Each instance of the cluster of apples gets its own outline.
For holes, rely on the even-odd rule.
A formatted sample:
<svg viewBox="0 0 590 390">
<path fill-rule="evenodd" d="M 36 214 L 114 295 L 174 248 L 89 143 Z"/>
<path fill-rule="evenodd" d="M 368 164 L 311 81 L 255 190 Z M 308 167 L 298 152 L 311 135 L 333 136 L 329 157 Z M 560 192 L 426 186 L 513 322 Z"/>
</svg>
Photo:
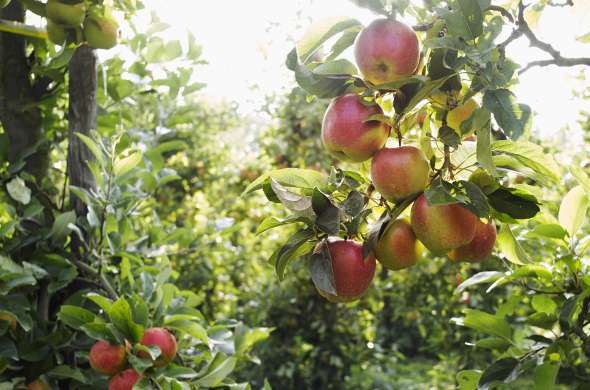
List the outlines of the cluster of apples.
<svg viewBox="0 0 590 390">
<path fill-rule="evenodd" d="M 102 340 L 95 343 L 92 347 L 89 354 L 89 359 L 91 367 L 96 371 L 102 374 L 110 376 L 109 386 L 109 390 L 131 390 L 135 384 L 142 378 L 142 375 L 132 368 L 124 369 L 127 365 L 127 358 L 130 348 L 128 344 L 124 345 L 116 345 L 112 344 L 107 341 Z M 146 347 L 155 346 L 159 347 L 161 352 L 157 359 L 153 363 L 153 367 L 161 367 L 170 363 L 175 357 L 177 350 L 176 340 L 173 334 L 163 328 L 157 327 L 146 329 L 140 343 Z M 142 358 L 150 358 L 147 352 L 140 350 L 136 354 Z"/>
<path fill-rule="evenodd" d="M 86 2 L 82 1 L 74 4 L 70 1 L 58 0 L 48 0 L 46 7 L 47 21 L 47 31 L 49 39 L 54 43 L 60 45 L 64 44 L 71 34 L 78 43 L 83 33 L 84 41 L 90 46 L 99 49 L 110 49 L 117 45 L 118 37 L 118 25 L 116 21 L 113 17 L 109 8 L 103 5 L 94 5 L 87 8 Z"/>
<path fill-rule="evenodd" d="M 430 183 L 430 164 L 422 151 L 414 146 L 386 147 L 391 129 L 388 124 L 371 118 L 384 113 L 379 105 L 368 103 L 356 94 L 346 94 L 333 100 L 327 109 L 323 120 L 321 136 L 325 148 L 339 160 L 362 162 L 372 158 L 370 173 L 374 188 L 388 201 L 398 203 L 406 199 L 415 198 L 409 222 L 405 219 L 399 219 L 389 222 L 373 250 L 365 259 L 361 244 L 352 240 L 329 239 L 327 243 L 332 263 L 336 295 L 318 289 L 321 295 L 332 301 L 343 302 L 355 300 L 364 293 L 372 281 L 377 260 L 388 269 L 397 270 L 415 265 L 421 255 L 422 244 L 434 254 L 446 254 L 454 261 L 480 262 L 491 254 L 496 238 L 496 228 L 492 222 L 484 223 L 474 214 L 458 204 L 440 205 L 430 205 L 423 193 Z M 398 21 L 382 18 L 373 22 L 360 32 L 355 42 L 354 50 L 355 60 L 364 80 L 376 85 L 392 82 L 413 75 L 417 70 L 420 60 L 420 50 L 417 36 L 411 28 Z M 449 111 L 448 126 L 455 126 L 460 135 L 460 124 L 477 108 L 477 103 L 470 101 Z M 438 99 L 448 96 L 439 92 Z"/>
</svg>

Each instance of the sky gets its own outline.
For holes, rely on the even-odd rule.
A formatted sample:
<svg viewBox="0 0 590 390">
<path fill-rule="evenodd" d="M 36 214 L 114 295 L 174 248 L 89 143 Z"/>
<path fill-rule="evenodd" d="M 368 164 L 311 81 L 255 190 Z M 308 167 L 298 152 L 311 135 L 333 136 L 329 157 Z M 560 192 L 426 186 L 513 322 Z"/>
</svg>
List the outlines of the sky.
<svg viewBox="0 0 590 390">
<path fill-rule="evenodd" d="M 352 16 L 367 24 L 377 16 L 352 4 L 349 0 L 230 0 L 220 1 L 184 0 L 146 0 L 147 9 L 156 12 L 159 18 L 173 26 L 166 34 L 170 37 L 184 36 L 190 30 L 203 48 L 203 56 L 210 64 L 198 70 L 198 78 L 208 84 L 203 93 L 215 98 L 236 101 L 244 114 L 253 111 L 263 102 L 265 95 L 282 93 L 294 84 L 293 76 L 284 65 L 284 58 L 295 42 L 313 21 L 332 16 Z M 551 137 L 560 129 L 568 125 L 579 139 L 579 112 L 587 102 L 574 96 L 573 91 L 580 91 L 582 84 L 579 78 L 583 68 L 536 67 L 523 74 L 515 91 L 519 101 L 530 105 L 535 113 L 534 130 L 543 137 Z M 590 0 L 577 0 L 575 7 L 549 7 L 538 22 L 534 30 L 538 37 L 558 47 L 565 56 L 590 56 L 590 45 L 577 42 L 575 38 L 589 32 L 590 26 L 587 21 L 590 13 Z M 509 46 L 507 55 L 518 63 L 524 64 L 531 60 L 547 58 L 545 54 L 529 46 L 524 38 Z M 586 79 L 590 81 L 590 71 L 586 70 Z"/>
</svg>

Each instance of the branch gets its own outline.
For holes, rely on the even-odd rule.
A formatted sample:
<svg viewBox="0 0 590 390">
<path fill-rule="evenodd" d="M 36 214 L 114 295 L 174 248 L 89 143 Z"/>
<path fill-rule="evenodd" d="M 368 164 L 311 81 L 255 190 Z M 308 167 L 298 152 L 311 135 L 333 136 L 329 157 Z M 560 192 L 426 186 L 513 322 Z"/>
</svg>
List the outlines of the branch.
<svg viewBox="0 0 590 390">
<path fill-rule="evenodd" d="M 514 19 L 511 13 L 503 7 L 494 5 L 489 5 L 491 6 L 487 7 L 485 11 L 494 11 L 498 12 L 512 23 L 514 23 Z"/>
<path fill-rule="evenodd" d="M 103 290 L 108 294 L 111 299 L 116 300 L 118 297 L 118 295 L 114 289 L 103 275 L 98 272 L 93 268 L 87 264 L 83 262 L 72 257 L 68 259 L 81 271 L 85 273 L 94 278 L 98 278 L 98 283 Z"/>
<path fill-rule="evenodd" d="M 429 23 L 418 25 L 411 26 L 414 31 L 420 31 L 422 32 L 430 30 L 434 25 L 435 23 L 434 21 Z"/>
</svg>

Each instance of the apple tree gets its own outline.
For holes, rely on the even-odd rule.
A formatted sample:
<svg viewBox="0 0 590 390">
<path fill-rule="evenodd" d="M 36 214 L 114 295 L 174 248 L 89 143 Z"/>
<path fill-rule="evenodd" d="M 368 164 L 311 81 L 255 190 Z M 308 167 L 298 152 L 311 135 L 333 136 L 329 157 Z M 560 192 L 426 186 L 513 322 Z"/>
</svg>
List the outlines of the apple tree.
<svg viewBox="0 0 590 390">
<path fill-rule="evenodd" d="M 589 241 L 580 239 L 588 209 L 589 179 L 584 169 L 562 167 L 534 141 L 530 130 L 533 117 L 530 107 L 518 101 L 512 90 L 520 75 L 533 67 L 590 65 L 590 58 L 563 57 L 557 49 L 537 37 L 524 16 L 529 6 L 522 1 L 512 1 L 502 6 L 475 0 L 426 1 L 424 5 L 392 0 L 358 0 L 354 2 L 378 14 L 366 27 L 354 18 L 328 18 L 311 26 L 287 57 L 286 64 L 310 99 L 331 99 L 321 126 L 321 139 L 325 152 L 336 160 L 329 173 L 311 169 L 287 168 L 267 171 L 251 183 L 244 195 L 261 189 L 270 202 L 282 204 L 289 214 L 284 217 L 269 216 L 258 227 L 257 234 L 289 224 L 298 228 L 269 258 L 280 281 L 287 277 L 290 263 L 298 259 L 307 262 L 312 282 L 320 295 L 333 303 L 359 300 L 369 287 L 379 265 L 393 273 L 431 261 L 467 262 L 473 264 L 473 276 L 459 284 L 457 293 L 476 288 L 483 283 L 491 283 L 488 291 L 503 288 L 523 299 L 510 300 L 491 311 L 466 309 L 463 316 L 447 320 L 471 330 L 472 348 L 488 350 L 494 362 L 485 367 L 467 367 L 455 377 L 460 389 L 491 388 L 503 383 L 533 383 L 540 389 L 559 383 L 583 386 L 588 384 L 588 309 L 590 301 L 584 257 Z M 506 56 L 506 47 L 521 39 L 548 55 L 546 59 L 519 65 Z M 501 266 L 496 270 L 477 272 L 483 262 L 493 256 Z M 536 14 L 555 4 L 543 2 L 529 8 Z"/>
</svg>

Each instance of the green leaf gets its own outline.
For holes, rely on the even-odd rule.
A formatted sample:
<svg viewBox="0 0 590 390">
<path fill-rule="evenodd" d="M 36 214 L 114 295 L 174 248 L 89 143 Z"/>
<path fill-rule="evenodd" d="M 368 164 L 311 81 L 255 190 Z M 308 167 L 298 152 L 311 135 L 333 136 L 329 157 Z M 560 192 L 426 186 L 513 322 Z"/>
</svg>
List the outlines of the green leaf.
<svg viewBox="0 0 590 390">
<path fill-rule="evenodd" d="M 516 140 L 526 132 L 531 125 L 532 117 L 530 107 L 524 104 L 516 103 L 513 93 L 506 89 L 499 89 L 486 91 L 483 100 L 483 106 L 488 110 L 493 113 L 497 123 L 504 131 L 506 135 L 512 139 Z"/>
<path fill-rule="evenodd" d="M 247 187 L 242 194 L 242 196 L 262 188 L 264 183 L 267 179 L 272 178 L 282 186 L 289 187 L 312 190 L 316 187 L 322 189 L 327 183 L 327 177 L 322 173 L 314 170 L 294 168 L 284 168 L 286 169 L 274 170 L 267 172 L 258 178 Z"/>
<path fill-rule="evenodd" d="M 555 389 L 555 384 L 557 379 L 557 375 L 560 367 L 559 363 L 546 361 L 535 368 L 533 376 L 534 384 L 533 390 L 551 390 Z"/>
<path fill-rule="evenodd" d="M 83 142 L 92 154 L 102 167 L 105 167 L 105 157 L 103 153 L 97 144 L 89 137 L 83 134 L 79 133 L 75 133 L 78 138 Z"/>
<path fill-rule="evenodd" d="M 576 38 L 576 40 L 582 43 L 590 43 L 590 32 L 587 33 Z"/>
<path fill-rule="evenodd" d="M 464 318 L 454 318 L 453 320 L 456 324 L 467 327 L 491 335 L 503 338 L 508 341 L 511 341 L 511 328 L 504 318 L 481 311 L 477 310 L 467 309 Z"/>
<path fill-rule="evenodd" d="M 491 125 L 489 112 L 486 109 L 478 108 L 472 116 L 478 125 L 483 122 L 482 120 L 485 116 L 486 122 L 475 128 L 477 137 L 476 152 L 477 161 L 481 167 L 487 171 L 490 175 L 495 176 L 499 175 L 492 158 L 491 143 Z"/>
<path fill-rule="evenodd" d="M 273 328 L 249 328 L 241 323 L 235 330 L 234 335 L 234 340 L 235 350 L 237 354 L 242 354 L 248 352 L 255 344 L 268 338 Z"/>
<path fill-rule="evenodd" d="M 329 39 L 339 33 L 356 26 L 361 26 L 361 24 L 358 20 L 345 17 L 333 17 L 323 19 L 311 25 L 297 44 L 297 51 L 303 63 L 307 63 L 310 58 L 315 52 L 319 48 Z"/>
<path fill-rule="evenodd" d="M 285 276 L 285 272 L 288 265 L 293 259 L 300 257 L 310 252 L 314 248 L 315 244 L 309 241 L 315 236 L 313 230 L 307 229 L 298 231 L 290 237 L 288 241 L 278 250 L 276 257 L 275 269 L 279 280 L 283 280 Z"/>
<path fill-rule="evenodd" d="M 492 349 L 503 350 L 509 347 L 510 343 L 504 339 L 503 338 L 495 337 L 488 337 L 490 338 L 486 338 L 478 340 L 475 344 L 476 347 L 481 348 Z"/>
<path fill-rule="evenodd" d="M 334 44 L 331 48 L 330 53 L 326 58 L 326 61 L 332 61 L 338 57 L 343 51 L 352 46 L 357 36 L 361 30 L 363 26 L 359 25 L 346 29 Z"/>
<path fill-rule="evenodd" d="M 534 217 L 540 210 L 537 200 L 534 196 L 519 189 L 511 188 L 501 187 L 496 190 L 487 196 L 489 203 L 497 212 L 505 214 L 516 219 L 529 219 Z"/>
<path fill-rule="evenodd" d="M 271 183 L 270 183 L 272 191 L 284 206 L 296 215 L 310 220 L 314 218 L 314 213 L 312 207 L 312 199 L 307 196 L 297 194 L 287 190 L 287 189 L 271 178 Z"/>
<path fill-rule="evenodd" d="M 476 390 L 478 382 L 481 376 L 481 371 L 477 370 L 464 370 L 457 373 L 456 378 L 458 385 L 458 390 Z"/>
<path fill-rule="evenodd" d="M 26 185 L 24 181 L 19 177 L 15 177 L 10 181 L 6 184 L 6 188 L 11 198 L 25 205 L 29 203 L 31 199 L 31 191 Z"/>
<path fill-rule="evenodd" d="M 196 339 L 201 341 L 205 346 L 209 343 L 206 329 L 201 325 L 195 321 L 185 320 L 176 320 L 178 321 L 167 322 L 167 327 L 188 334 Z"/>
<path fill-rule="evenodd" d="M 65 324 L 75 329 L 79 329 L 85 324 L 94 322 L 97 318 L 95 314 L 87 310 L 77 306 L 69 305 L 62 305 L 58 314 L 58 318 Z"/>
<path fill-rule="evenodd" d="M 337 235 L 340 228 L 340 211 L 338 207 L 336 207 L 326 195 L 316 188 L 312 195 L 312 209 L 316 215 L 315 224 L 320 230 L 332 235 Z"/>
<path fill-rule="evenodd" d="M 51 231 L 52 242 L 56 243 L 63 242 L 66 238 L 70 231 L 69 224 L 75 224 L 76 220 L 76 216 L 75 211 L 71 211 L 65 212 L 57 216 L 54 222 Z"/>
<path fill-rule="evenodd" d="M 208 370 L 206 374 L 197 380 L 193 382 L 193 385 L 198 388 L 201 387 L 209 388 L 218 386 L 233 370 L 237 362 L 237 359 L 233 357 L 227 357 L 220 363 L 215 365 L 215 366 L 212 370 Z"/>
<path fill-rule="evenodd" d="M 337 60 L 323 63 L 314 68 L 313 68 L 312 72 L 317 75 L 357 75 L 357 70 L 354 64 L 349 61 L 345 59 L 339 59 Z"/>
<path fill-rule="evenodd" d="M 255 234 L 258 235 L 271 229 L 281 226 L 298 222 L 312 222 L 302 217 L 293 216 L 283 219 L 276 218 L 271 216 L 264 219 L 258 226 Z"/>
<path fill-rule="evenodd" d="M 531 232 L 527 233 L 527 237 L 540 237 L 556 239 L 560 240 L 564 239 L 567 233 L 561 225 L 555 224 L 541 224 L 535 226 Z"/>
<path fill-rule="evenodd" d="M 503 276 L 504 276 L 504 273 L 496 271 L 484 271 L 476 274 L 472 276 L 468 279 L 463 282 L 456 288 L 456 292 L 462 292 L 467 288 L 471 286 L 483 283 L 493 282 Z"/>
<path fill-rule="evenodd" d="M 508 383 L 512 381 L 516 378 L 515 374 L 519 366 L 519 362 L 517 359 L 509 357 L 510 358 L 503 358 L 496 361 L 484 371 L 479 381 L 477 389 L 480 390 L 487 390 L 493 388 L 493 386 L 499 383 Z"/>
<path fill-rule="evenodd" d="M 531 262 L 527 254 L 516 240 L 508 224 L 502 224 L 496 240 L 499 249 L 501 253 L 505 256 L 507 260 L 515 264 L 523 265 L 526 263 Z"/>
<path fill-rule="evenodd" d="M 467 40 L 473 40 L 483 33 L 483 16 L 478 0 L 455 0 L 450 3 L 452 11 L 445 15 L 445 19 L 447 26 L 449 35 L 456 37 L 461 37 Z"/>
<path fill-rule="evenodd" d="M 47 371 L 47 376 L 59 379 L 72 379 L 78 382 L 83 383 L 88 383 L 86 378 L 80 369 L 73 368 L 66 365 L 62 365 L 55 367 L 48 372 Z"/>
<path fill-rule="evenodd" d="M 310 271 L 313 283 L 319 289 L 333 295 L 337 295 L 336 289 L 331 257 L 328 244 L 324 241 L 321 245 L 321 250 L 313 254 L 310 263 Z"/>
<path fill-rule="evenodd" d="M 538 179 L 548 179 L 552 182 L 558 182 L 561 175 L 559 167 L 555 162 L 552 157 L 546 153 L 541 146 L 528 142 L 521 141 L 515 142 L 508 140 L 497 141 L 492 144 L 492 151 L 496 154 L 503 154 L 509 156 L 521 165 L 532 170 L 538 174 Z"/>
<path fill-rule="evenodd" d="M 121 159 L 117 158 L 114 163 L 113 171 L 116 176 L 121 176 L 127 173 L 137 166 L 142 160 L 143 154 L 139 151 L 135 151 L 128 156 Z"/>
<path fill-rule="evenodd" d="M 578 165 L 573 165 L 570 167 L 570 171 L 574 177 L 575 177 L 578 182 L 578 184 L 582 186 L 588 195 L 590 196 L 590 179 L 584 170 Z"/>
<path fill-rule="evenodd" d="M 589 203 L 588 195 L 581 186 L 576 186 L 569 191 L 562 200 L 559 210 L 558 219 L 561 226 L 566 229 L 571 238 L 574 236 L 585 221 L 588 209 Z"/>
<path fill-rule="evenodd" d="M 142 326 L 134 322 L 131 308 L 128 302 L 124 298 L 120 298 L 113 303 L 108 314 L 116 329 L 122 333 L 125 337 L 133 342 L 138 342 L 143 335 L 144 330 Z"/>
</svg>

